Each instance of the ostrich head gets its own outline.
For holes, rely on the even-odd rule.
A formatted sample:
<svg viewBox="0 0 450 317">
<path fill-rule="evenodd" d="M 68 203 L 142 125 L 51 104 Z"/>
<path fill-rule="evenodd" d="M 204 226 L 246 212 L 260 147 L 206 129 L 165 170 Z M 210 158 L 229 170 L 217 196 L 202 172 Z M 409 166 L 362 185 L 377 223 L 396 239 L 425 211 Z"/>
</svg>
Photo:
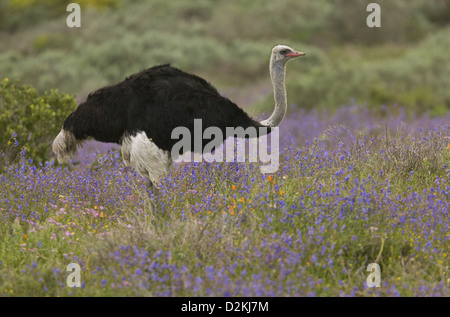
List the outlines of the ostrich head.
<svg viewBox="0 0 450 317">
<path fill-rule="evenodd" d="M 272 49 L 272 53 L 271 60 L 274 62 L 280 62 L 280 61 L 284 64 L 286 64 L 290 59 L 301 56 L 304 56 L 305 54 L 304 52 L 300 52 L 296 51 L 290 47 L 285 45 L 277 45 Z"/>
<path fill-rule="evenodd" d="M 305 53 L 296 51 L 290 47 L 285 45 L 276 45 L 272 50 L 270 61 L 270 74 L 274 92 L 275 108 L 271 116 L 267 119 L 260 122 L 263 126 L 275 127 L 279 125 L 285 116 L 287 109 L 287 105 L 285 81 L 285 66 L 287 62 L 293 58 L 306 55 Z"/>
</svg>

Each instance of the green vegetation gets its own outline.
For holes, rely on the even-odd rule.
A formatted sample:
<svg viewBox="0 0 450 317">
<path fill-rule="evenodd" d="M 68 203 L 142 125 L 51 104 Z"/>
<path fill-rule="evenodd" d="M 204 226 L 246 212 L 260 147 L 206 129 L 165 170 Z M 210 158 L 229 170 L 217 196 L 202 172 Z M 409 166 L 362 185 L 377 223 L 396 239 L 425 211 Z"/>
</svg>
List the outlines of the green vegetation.
<svg viewBox="0 0 450 317">
<path fill-rule="evenodd" d="M 289 102 L 300 107 L 330 109 L 348 103 L 351 98 L 378 108 L 382 103 L 391 104 L 398 103 L 412 109 L 430 110 L 434 114 L 440 115 L 450 107 L 449 84 L 450 58 L 448 53 L 449 41 L 450 4 L 446 0 L 378 1 L 382 9 L 382 28 L 369 28 L 365 25 L 367 0 L 337 1 L 209 1 L 205 0 L 192 2 L 154 0 L 150 2 L 128 1 L 96 1 L 98 6 L 82 6 L 82 28 L 69 29 L 65 23 L 67 15 L 63 1 L 54 2 L 16 1 L 4 2 L 5 11 L 14 10 L 20 2 L 22 8 L 13 15 L 20 22 L 14 33 L 0 32 L 0 75 L 19 79 L 43 91 L 57 88 L 61 91 L 75 94 L 82 98 L 89 92 L 107 84 L 123 80 L 126 76 L 156 64 L 171 63 L 180 68 L 200 74 L 224 91 L 237 87 L 244 91 L 256 84 L 268 86 L 268 61 L 270 49 L 274 44 L 286 43 L 308 54 L 296 65 L 291 65 L 288 76 Z M 27 17 L 26 9 L 44 8 L 46 14 L 37 11 L 31 26 Z M 268 109 L 272 97 L 263 98 L 254 106 Z M 46 9 L 51 2 L 52 11 Z M 9 30 L 6 26 L 0 29 Z"/>
<path fill-rule="evenodd" d="M 5 155 L 1 158 L 6 162 L 13 162 L 18 155 L 23 146 L 36 163 L 42 163 L 50 159 L 51 151 L 51 143 L 55 136 L 59 131 L 65 118 L 76 106 L 73 95 L 61 94 L 56 90 L 52 90 L 41 95 L 31 86 L 21 85 L 18 80 L 12 81 L 7 78 L 0 82 L 0 124 L 2 131 L 0 135 L 0 149 L 4 149 Z M 17 146 L 12 147 L 11 144 L 17 142 Z"/>
<path fill-rule="evenodd" d="M 34 27 L 32 26 L 47 20 L 56 18 L 66 14 L 66 7 L 69 2 L 65 0 L 5 0 L 0 3 L 0 30 L 3 30 L 15 33 L 27 27 Z M 79 0 L 75 2 L 84 7 L 93 7 L 97 9 L 103 9 L 111 7 L 117 7 L 119 2 L 116 0 Z"/>
</svg>

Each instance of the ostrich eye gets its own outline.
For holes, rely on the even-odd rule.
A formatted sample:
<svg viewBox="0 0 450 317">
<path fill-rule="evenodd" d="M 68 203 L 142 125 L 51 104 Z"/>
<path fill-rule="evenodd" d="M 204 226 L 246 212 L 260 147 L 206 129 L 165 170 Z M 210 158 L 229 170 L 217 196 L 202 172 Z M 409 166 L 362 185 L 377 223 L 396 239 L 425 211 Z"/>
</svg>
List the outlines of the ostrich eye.
<svg viewBox="0 0 450 317">
<path fill-rule="evenodd" d="M 280 54 L 284 55 L 288 53 L 290 51 L 288 49 L 284 49 L 280 51 Z"/>
</svg>

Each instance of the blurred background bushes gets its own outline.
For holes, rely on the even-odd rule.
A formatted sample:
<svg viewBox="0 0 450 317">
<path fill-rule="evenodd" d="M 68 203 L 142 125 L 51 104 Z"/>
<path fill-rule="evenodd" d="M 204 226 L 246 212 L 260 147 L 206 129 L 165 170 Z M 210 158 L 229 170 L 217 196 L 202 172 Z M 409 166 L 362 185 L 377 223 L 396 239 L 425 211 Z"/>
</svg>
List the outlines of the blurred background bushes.
<svg viewBox="0 0 450 317">
<path fill-rule="evenodd" d="M 194 72 L 212 82 L 223 93 L 254 114 L 272 111 L 273 103 L 268 68 L 270 49 L 274 44 L 285 43 L 306 52 L 306 56 L 290 64 L 287 75 L 288 101 L 292 111 L 297 108 L 333 110 L 354 100 L 359 104 L 366 104 L 375 110 L 393 106 L 403 106 L 411 115 L 427 113 L 438 117 L 450 109 L 450 0 L 377 0 L 381 7 L 381 28 L 368 28 L 366 24 L 368 0 L 279 0 L 225 0 L 171 1 L 161 0 L 141 1 L 109 0 L 75 1 L 81 5 L 81 28 L 68 28 L 66 7 L 69 0 L 2 0 L 0 4 L 0 78 L 20 79 L 21 83 L 35 87 L 35 96 L 51 96 L 44 92 L 56 89 L 74 96 L 77 102 L 82 101 L 88 93 L 102 86 L 120 81 L 134 73 L 157 64 L 170 63 L 189 72 Z M 62 96 L 51 109 L 59 108 L 62 118 L 76 107 Z M 27 109 L 36 100 L 27 96 L 16 96 L 16 107 Z M 46 123 L 50 130 L 58 131 L 63 120 L 56 117 Z M 4 142 L 9 132 L 2 126 L 0 141 Z M 17 116 L 8 118 L 17 126 L 20 120 L 28 120 Z M 0 113 L 6 113 L 4 101 L 0 106 Z M 28 132 L 36 135 L 37 124 Z M 20 115 L 29 115 L 25 110 L 18 110 Z"/>
</svg>

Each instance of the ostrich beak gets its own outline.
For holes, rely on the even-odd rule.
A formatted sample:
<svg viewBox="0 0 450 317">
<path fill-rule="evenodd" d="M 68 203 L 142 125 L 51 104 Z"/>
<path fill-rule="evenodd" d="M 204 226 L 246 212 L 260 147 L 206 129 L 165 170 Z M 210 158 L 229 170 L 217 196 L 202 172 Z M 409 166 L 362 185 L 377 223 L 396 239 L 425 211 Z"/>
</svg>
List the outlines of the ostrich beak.
<svg viewBox="0 0 450 317">
<path fill-rule="evenodd" d="M 287 54 L 285 55 L 288 57 L 295 57 L 304 56 L 305 54 L 306 53 L 302 52 L 295 51 Z"/>
</svg>

